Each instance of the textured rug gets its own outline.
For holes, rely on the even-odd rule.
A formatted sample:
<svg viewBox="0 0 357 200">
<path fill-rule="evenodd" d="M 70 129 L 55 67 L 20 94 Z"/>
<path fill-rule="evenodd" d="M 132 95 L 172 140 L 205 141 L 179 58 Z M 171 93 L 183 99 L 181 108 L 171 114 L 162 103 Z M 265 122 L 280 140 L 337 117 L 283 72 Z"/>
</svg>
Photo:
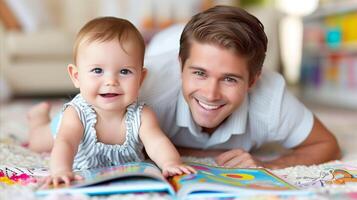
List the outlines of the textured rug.
<svg viewBox="0 0 357 200">
<path fill-rule="evenodd" d="M 351 125 L 356 126 L 353 122 L 355 115 L 350 115 L 350 125 L 347 120 L 337 121 L 342 125 L 336 124 L 336 119 L 329 117 L 330 113 L 325 110 L 320 110 L 319 117 L 323 120 L 328 122 L 329 128 L 339 133 L 338 139 L 341 144 L 344 155 L 343 161 L 336 161 L 320 165 L 312 166 L 299 166 L 277 170 L 272 172 L 292 184 L 300 188 L 314 191 L 314 195 L 310 196 L 283 197 L 271 196 L 258 196 L 247 198 L 250 199 L 357 199 L 357 182 L 353 184 L 352 179 L 357 179 L 357 152 L 353 141 L 357 140 L 357 135 L 347 133 L 356 130 Z M 25 147 L 27 136 L 28 127 L 26 121 L 26 112 L 33 104 L 40 102 L 36 100 L 19 100 L 0 105 L 0 166 L 32 168 L 48 168 L 49 154 L 37 154 L 30 151 Z M 0 171 L 0 199 L 44 199 L 48 200 L 57 199 L 120 199 L 129 199 L 142 200 L 153 199 L 157 200 L 164 199 L 171 199 L 168 195 L 157 193 L 130 194 L 90 197 L 83 195 L 75 195 L 71 196 L 55 195 L 40 198 L 34 195 L 34 189 L 38 186 L 37 182 L 32 179 L 24 178 L 26 181 L 15 180 L 15 184 L 1 176 Z M 275 154 L 279 149 L 271 146 L 255 153 L 259 156 L 264 157 L 268 157 Z M 199 158 L 185 157 L 185 161 L 196 161 L 215 165 L 214 161 L 210 158 Z M 350 179 L 345 179 L 334 174 L 337 170 L 343 170 L 351 175 Z M 58 111 L 64 100 L 51 100 L 54 112 Z M 345 180 L 346 184 L 339 184 Z"/>
</svg>

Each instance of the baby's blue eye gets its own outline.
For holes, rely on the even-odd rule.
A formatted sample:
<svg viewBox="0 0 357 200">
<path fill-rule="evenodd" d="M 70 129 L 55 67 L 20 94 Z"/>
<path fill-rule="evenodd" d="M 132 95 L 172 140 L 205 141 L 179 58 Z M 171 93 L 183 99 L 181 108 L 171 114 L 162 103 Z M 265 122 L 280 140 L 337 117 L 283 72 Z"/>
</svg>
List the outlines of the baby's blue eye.
<svg viewBox="0 0 357 200">
<path fill-rule="evenodd" d="M 100 68 L 95 68 L 90 71 L 93 72 L 97 74 L 100 74 L 104 71 Z"/>
<path fill-rule="evenodd" d="M 127 75 L 131 73 L 133 73 L 128 69 L 121 69 L 120 72 L 120 74 Z"/>
</svg>

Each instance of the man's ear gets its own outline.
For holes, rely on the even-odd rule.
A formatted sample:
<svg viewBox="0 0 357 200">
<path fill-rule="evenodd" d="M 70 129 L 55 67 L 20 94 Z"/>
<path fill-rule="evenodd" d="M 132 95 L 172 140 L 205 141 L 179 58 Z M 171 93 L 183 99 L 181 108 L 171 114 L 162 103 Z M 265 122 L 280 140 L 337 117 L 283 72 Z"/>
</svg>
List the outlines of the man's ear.
<svg viewBox="0 0 357 200">
<path fill-rule="evenodd" d="M 141 72 L 141 76 L 140 85 L 141 86 L 147 75 L 148 71 L 145 67 L 143 67 Z"/>
<path fill-rule="evenodd" d="M 79 88 L 78 70 L 78 68 L 73 64 L 69 64 L 67 67 L 68 72 L 71 79 L 73 83 L 76 88 Z"/>
<path fill-rule="evenodd" d="M 183 72 L 183 66 L 184 68 L 181 57 L 178 56 L 179 64 L 181 68 L 181 72 Z"/>
<path fill-rule="evenodd" d="M 178 56 L 179 64 L 181 68 L 181 72 L 180 75 L 182 81 L 183 79 L 183 74 L 184 64 L 180 56 Z"/>
<path fill-rule="evenodd" d="M 251 90 L 256 84 L 260 77 L 261 73 L 261 71 L 257 72 L 252 78 L 253 79 L 249 81 L 249 86 L 248 90 Z"/>
</svg>

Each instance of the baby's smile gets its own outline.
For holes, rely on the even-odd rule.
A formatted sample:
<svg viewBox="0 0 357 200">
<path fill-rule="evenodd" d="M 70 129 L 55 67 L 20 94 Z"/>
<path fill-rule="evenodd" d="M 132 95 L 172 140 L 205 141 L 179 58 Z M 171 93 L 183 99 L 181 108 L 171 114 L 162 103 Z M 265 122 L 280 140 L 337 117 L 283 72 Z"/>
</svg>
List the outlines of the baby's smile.
<svg viewBox="0 0 357 200">
<path fill-rule="evenodd" d="M 100 96 L 106 98 L 110 98 L 118 96 L 120 94 L 114 93 L 102 93 L 104 94 L 100 94 Z"/>
</svg>

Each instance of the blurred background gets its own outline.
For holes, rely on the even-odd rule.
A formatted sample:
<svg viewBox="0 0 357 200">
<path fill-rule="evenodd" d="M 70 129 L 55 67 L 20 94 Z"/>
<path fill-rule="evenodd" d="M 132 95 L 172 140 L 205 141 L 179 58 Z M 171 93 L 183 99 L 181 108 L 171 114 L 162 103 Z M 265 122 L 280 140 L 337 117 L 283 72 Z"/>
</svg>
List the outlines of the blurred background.
<svg viewBox="0 0 357 200">
<path fill-rule="evenodd" d="M 147 43 L 157 32 L 177 23 L 185 23 L 193 14 L 219 4 L 243 7 L 260 19 L 264 25 L 269 40 L 267 56 L 263 67 L 275 70 L 282 74 L 287 81 L 289 87 L 296 95 L 302 101 L 337 135 L 341 145 L 346 149 L 357 152 L 356 148 L 350 134 L 356 134 L 357 126 L 357 0 L 179 0 L 36 0 L 0 0 L 0 111 L 20 99 L 30 99 L 54 97 L 67 97 L 77 92 L 73 86 L 65 70 L 68 63 L 72 63 L 72 47 L 75 35 L 85 23 L 95 17 L 109 15 L 128 19 L 140 29 Z M 6 118 L 8 112 L 0 112 Z"/>
<path fill-rule="evenodd" d="M 357 110 L 357 0 L 185 0 L 75 0 L 0 0 L 0 90 L 0 98 L 4 100 L 14 97 L 58 96 L 76 93 L 67 75 L 65 68 L 72 60 L 72 46 L 75 35 L 86 22 L 95 17 L 111 15 L 128 19 L 138 27 L 148 44 L 155 33 L 176 23 L 185 23 L 192 15 L 215 5 L 222 4 L 244 7 L 259 18 L 265 26 L 269 40 L 267 58 L 263 67 L 278 71 L 283 74 L 292 90 L 304 101 L 335 107 L 353 109 Z"/>
<path fill-rule="evenodd" d="M 94 17 L 111 15 L 128 19 L 140 29 L 147 42 L 159 31 L 176 23 L 184 23 L 194 14 L 215 5 L 222 4 L 244 7 L 259 18 L 264 24 L 269 40 L 267 58 L 264 64 L 266 68 L 278 71 L 283 74 L 291 88 L 304 100 L 320 104 L 348 108 L 357 109 L 357 0 L 351 0 L 181 0 L 75 0 L 0 0 L 0 79 L 1 99 L 8 99 L 12 97 L 62 95 L 76 92 L 67 75 L 65 68 L 72 60 L 72 48 L 74 37 L 82 25 Z"/>
<path fill-rule="evenodd" d="M 303 98 L 320 103 L 357 109 L 357 0 L 351 0 L 215 0 L 94 0 L 0 0 L 0 14 L 1 84 L 1 96 L 11 95 L 16 96 L 58 95 L 76 92 L 66 74 L 65 66 L 72 61 L 72 47 L 75 34 L 86 22 L 95 17 L 111 15 L 128 19 L 138 27 L 148 43 L 155 33 L 175 23 L 185 23 L 193 14 L 218 4 L 223 4 L 244 7 L 259 18 L 264 24 L 269 40 L 267 57 L 264 67 L 279 71 Z"/>
</svg>

